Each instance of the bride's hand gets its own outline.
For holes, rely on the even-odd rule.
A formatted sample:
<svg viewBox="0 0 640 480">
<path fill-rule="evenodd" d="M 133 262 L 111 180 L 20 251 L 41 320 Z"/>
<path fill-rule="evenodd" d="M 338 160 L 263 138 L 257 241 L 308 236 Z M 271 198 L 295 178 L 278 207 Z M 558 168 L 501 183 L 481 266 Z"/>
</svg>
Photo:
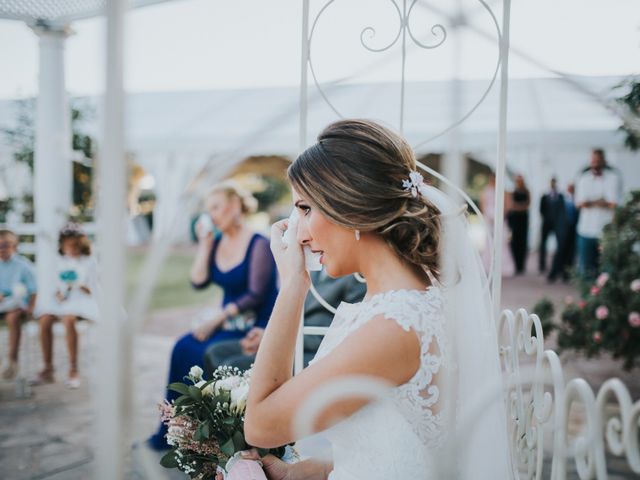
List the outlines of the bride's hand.
<svg viewBox="0 0 640 480">
<path fill-rule="evenodd" d="M 241 452 L 241 458 L 247 460 L 257 460 L 261 461 L 263 469 L 268 480 L 292 480 L 291 471 L 292 466 L 279 459 L 272 454 L 268 454 L 261 458 L 258 452 L 254 447 L 252 449 Z"/>
<path fill-rule="evenodd" d="M 271 248 L 280 276 L 282 285 L 290 284 L 293 285 L 308 285 L 310 281 L 309 275 L 305 267 L 305 261 L 303 249 L 296 239 L 297 221 L 282 220 L 273 224 L 271 231 Z M 283 234 L 288 228 L 292 228 L 292 235 L 289 236 L 289 241 L 288 245 L 283 242 Z"/>
<path fill-rule="evenodd" d="M 284 462 L 276 457 L 269 454 L 262 458 L 263 469 L 268 479 L 269 480 L 291 480 L 291 465 Z"/>
</svg>

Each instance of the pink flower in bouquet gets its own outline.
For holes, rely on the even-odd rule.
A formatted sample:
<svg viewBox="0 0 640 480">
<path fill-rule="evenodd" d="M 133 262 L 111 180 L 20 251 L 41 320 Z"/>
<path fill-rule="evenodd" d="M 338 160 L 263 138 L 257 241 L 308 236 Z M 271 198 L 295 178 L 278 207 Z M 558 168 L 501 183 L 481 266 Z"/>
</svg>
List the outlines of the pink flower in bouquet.
<svg viewBox="0 0 640 480">
<path fill-rule="evenodd" d="M 228 466 L 228 472 L 226 476 L 226 480 L 260 480 L 262 479 L 267 480 L 267 478 L 262 467 L 259 457 L 253 458 L 241 456 L 234 461 L 231 466 Z"/>
<path fill-rule="evenodd" d="M 635 328 L 639 328 L 640 326 L 640 313 L 634 311 L 629 314 L 628 318 L 628 322 L 631 327 Z"/>
<path fill-rule="evenodd" d="M 584 300 L 580 300 L 578 304 L 578 306 L 581 310 L 585 308 L 586 307 L 586 303 L 588 303 Z"/>
<path fill-rule="evenodd" d="M 602 336 L 601 332 L 597 331 L 593 333 L 593 341 L 598 344 L 601 343 L 602 337 Z"/>
<path fill-rule="evenodd" d="M 635 279 L 631 282 L 630 287 L 630 289 L 634 292 L 640 292 L 640 279 Z"/>
<path fill-rule="evenodd" d="M 170 402 L 165 399 L 163 403 L 158 406 L 161 414 L 161 418 L 162 422 L 165 422 L 169 420 L 175 416 L 175 408 Z"/>
<path fill-rule="evenodd" d="M 600 292 L 600 287 L 594 285 L 591 289 L 590 291 L 591 295 L 595 296 L 596 295 Z"/>
<path fill-rule="evenodd" d="M 602 320 L 606 319 L 609 315 L 609 310 L 607 306 L 601 305 L 596 309 L 595 313 L 596 317 L 600 320 Z"/>
<path fill-rule="evenodd" d="M 247 458 L 241 454 L 242 450 L 251 447 L 244 439 L 244 414 L 249 389 L 250 375 L 232 367 L 220 366 L 213 372 L 211 380 L 206 380 L 200 367 L 194 366 L 190 370 L 185 382 L 176 382 L 169 385 L 169 389 L 181 394 L 172 404 L 166 403 L 161 406 L 163 420 L 168 429 L 167 442 L 172 447 L 159 462 L 166 468 L 176 468 L 194 478 L 218 478 L 223 475 L 228 480 L 266 479 L 258 458 Z M 284 446 L 268 450 L 279 458 L 283 458 L 286 452 Z"/>
<path fill-rule="evenodd" d="M 609 279 L 610 277 L 608 273 L 604 272 L 599 275 L 596 280 L 596 285 L 600 288 L 602 288 L 606 283 Z"/>
</svg>

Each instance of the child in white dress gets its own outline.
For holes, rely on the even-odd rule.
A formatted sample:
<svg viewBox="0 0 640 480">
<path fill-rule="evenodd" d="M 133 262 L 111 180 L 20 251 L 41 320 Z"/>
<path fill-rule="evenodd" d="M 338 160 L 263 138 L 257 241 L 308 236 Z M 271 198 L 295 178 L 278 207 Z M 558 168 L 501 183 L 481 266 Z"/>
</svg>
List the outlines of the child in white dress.
<svg viewBox="0 0 640 480">
<path fill-rule="evenodd" d="M 66 331 L 66 340 L 69 357 L 69 375 L 66 384 L 69 388 L 77 388 L 81 385 L 78 369 L 78 336 L 75 324 L 82 319 L 93 321 L 98 320 L 98 307 L 94 296 L 97 276 L 95 259 L 91 254 L 91 243 L 87 236 L 77 225 L 69 224 L 59 232 L 59 252 L 55 296 L 39 305 L 40 336 L 44 362 L 44 367 L 38 376 L 38 383 L 52 383 L 54 379 L 53 354 L 52 347 L 53 341 L 52 328 L 55 321 L 60 320 L 64 323 Z"/>
</svg>

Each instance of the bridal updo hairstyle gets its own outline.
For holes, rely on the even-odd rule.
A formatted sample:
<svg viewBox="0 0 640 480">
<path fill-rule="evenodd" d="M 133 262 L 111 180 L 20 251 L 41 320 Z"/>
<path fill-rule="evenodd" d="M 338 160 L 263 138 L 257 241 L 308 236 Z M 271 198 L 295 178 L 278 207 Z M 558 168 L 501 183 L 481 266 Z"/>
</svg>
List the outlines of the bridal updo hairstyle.
<svg viewBox="0 0 640 480">
<path fill-rule="evenodd" d="M 294 188 L 334 223 L 347 228 L 364 232 L 374 232 L 382 237 L 398 256 L 423 273 L 428 269 L 437 279 L 439 275 L 440 212 L 433 204 L 419 195 L 415 197 L 403 188 L 403 180 L 408 180 L 410 172 L 417 169 L 414 153 L 406 141 L 398 134 L 372 121 L 366 120 L 342 120 L 329 125 L 319 134 L 317 143 L 305 150 L 288 169 L 288 176 Z"/>
</svg>

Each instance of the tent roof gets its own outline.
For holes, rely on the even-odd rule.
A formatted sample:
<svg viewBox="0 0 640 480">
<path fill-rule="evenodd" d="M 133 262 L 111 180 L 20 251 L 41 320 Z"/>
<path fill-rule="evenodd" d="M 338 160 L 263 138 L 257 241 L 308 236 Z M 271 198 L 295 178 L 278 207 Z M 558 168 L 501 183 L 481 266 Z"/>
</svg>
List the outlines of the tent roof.
<svg viewBox="0 0 640 480">
<path fill-rule="evenodd" d="M 299 100 L 299 87 L 271 87 L 250 89 L 140 93 L 129 94 L 126 130 L 128 148 L 139 155 L 188 152 L 208 155 L 241 149 L 244 155 L 295 155 L 298 150 Z M 514 79 L 510 81 L 508 113 L 508 149 L 530 148 L 537 145 L 568 147 L 599 145 L 605 147 L 622 146 L 622 135 L 616 131 L 621 121 L 603 106 L 560 79 L 543 78 L 539 79 Z M 411 144 L 416 145 L 444 130 L 452 123 L 451 81 L 407 83 L 404 132 Z M 380 120 L 398 129 L 400 92 L 398 83 L 340 85 L 326 88 L 326 95 L 344 117 L 364 117 Z M 490 150 L 495 148 L 498 113 L 498 89 L 494 87 L 485 100 L 461 126 L 461 149 L 465 151 Z M 310 143 L 323 127 L 338 118 L 313 86 L 310 90 L 308 131 Z M 463 115 L 477 102 L 488 85 L 487 81 L 470 80 L 461 82 Z M 578 79 L 589 90 L 605 97 L 613 96 L 611 88 L 621 80 L 616 77 L 590 77 Z M 13 124 L 15 113 L 12 101 L 0 101 L 0 127 Z M 419 153 L 445 151 L 450 138 L 444 135 L 419 147 Z M 97 133 L 97 124 L 86 125 L 89 132 Z"/>
<path fill-rule="evenodd" d="M 241 146 L 255 154 L 295 154 L 298 148 L 299 90 L 296 86 L 272 88 L 132 94 L 129 100 L 127 135 L 129 146 L 133 151 L 191 150 L 213 152 L 228 151 Z M 514 148 L 546 141 L 556 144 L 596 143 L 604 145 L 621 142 L 621 136 L 614 133 L 621 122 L 604 107 L 559 79 L 516 79 L 510 81 L 508 115 L 509 145 Z M 404 129 L 405 135 L 415 146 L 453 124 L 451 82 L 407 83 Z M 326 88 L 326 95 L 343 117 L 366 117 L 380 120 L 398 129 L 400 89 L 397 83 L 343 85 Z M 498 116 L 498 89 L 494 88 L 482 104 L 461 126 L 463 148 L 469 150 L 494 147 Z M 326 125 L 338 117 L 311 87 L 309 105 L 309 142 Z M 466 113 L 481 97 L 489 83 L 475 80 L 461 82 L 462 114 Z M 621 79 L 612 77 L 598 77 L 579 80 L 590 90 L 600 95 L 612 96 L 611 88 Z M 422 146 L 421 151 L 440 151 L 446 149 L 448 140 L 444 135 Z"/>
</svg>

